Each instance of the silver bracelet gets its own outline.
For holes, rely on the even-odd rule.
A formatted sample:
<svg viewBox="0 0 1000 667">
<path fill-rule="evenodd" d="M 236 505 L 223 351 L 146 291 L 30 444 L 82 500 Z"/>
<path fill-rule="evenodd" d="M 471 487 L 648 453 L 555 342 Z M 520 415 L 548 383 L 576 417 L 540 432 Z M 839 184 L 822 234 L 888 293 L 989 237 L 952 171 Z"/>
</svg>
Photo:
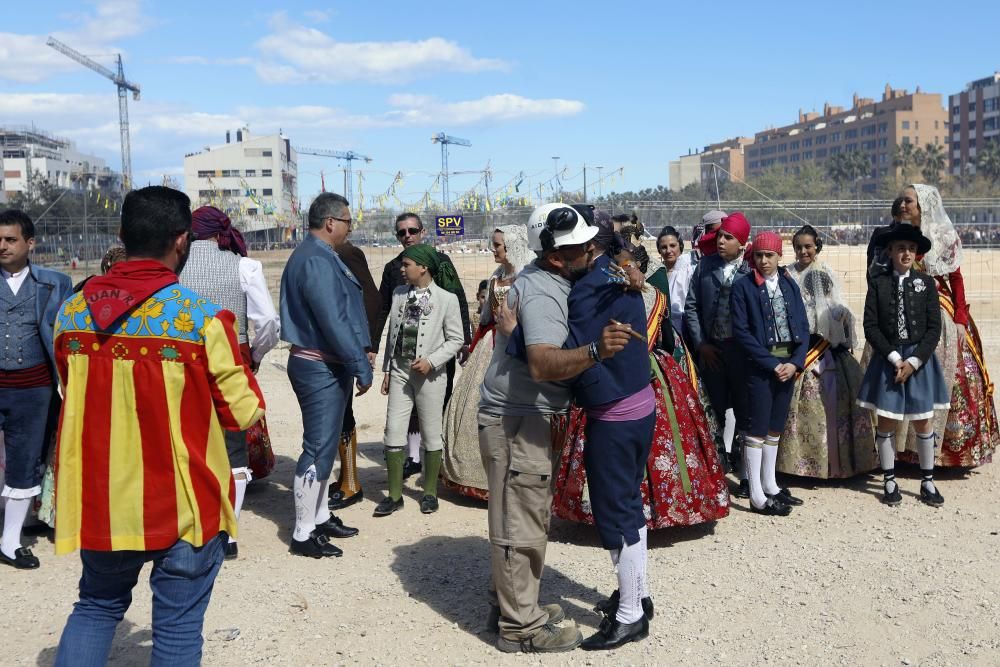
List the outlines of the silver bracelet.
<svg viewBox="0 0 1000 667">
<path fill-rule="evenodd" d="M 590 344 L 589 349 L 589 355 L 592 360 L 595 364 L 602 362 L 599 355 L 598 344 L 596 340 Z"/>
</svg>

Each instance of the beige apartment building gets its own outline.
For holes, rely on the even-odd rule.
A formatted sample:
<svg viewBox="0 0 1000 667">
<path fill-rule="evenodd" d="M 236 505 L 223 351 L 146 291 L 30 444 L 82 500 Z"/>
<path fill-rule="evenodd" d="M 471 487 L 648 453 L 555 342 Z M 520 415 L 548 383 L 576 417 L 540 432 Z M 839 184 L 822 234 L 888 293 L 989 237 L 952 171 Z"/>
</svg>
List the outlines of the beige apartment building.
<svg viewBox="0 0 1000 667">
<path fill-rule="evenodd" d="M 872 167 L 869 176 L 861 180 L 860 187 L 863 192 L 876 192 L 879 182 L 889 178 L 895 179 L 896 169 L 892 166 L 894 146 L 910 143 L 918 147 L 933 143 L 947 149 L 949 141 L 948 112 L 942 105 L 942 95 L 934 93 L 922 93 L 919 88 L 913 93 L 886 85 L 881 101 L 854 96 L 850 109 L 825 104 L 822 113 L 800 111 L 797 123 L 756 133 L 751 144 L 745 146 L 745 176 L 751 178 L 774 166 L 783 167 L 787 173 L 796 173 L 806 163 L 822 164 L 830 157 L 842 152 L 861 151 L 871 159 Z"/>
<path fill-rule="evenodd" d="M 754 138 L 742 137 L 738 137 L 706 146 L 700 154 L 701 182 L 709 189 L 713 188 L 716 178 L 719 182 L 733 180 L 738 182 L 745 179 L 745 154 L 747 147 L 754 143 Z"/>
<path fill-rule="evenodd" d="M 951 142 L 949 154 L 949 168 L 953 175 L 960 175 L 964 167 L 969 174 L 976 174 L 977 151 L 982 149 L 988 141 L 1000 141 L 1000 71 L 991 76 L 968 83 L 964 91 L 949 96 L 949 105 L 951 112 Z"/>
</svg>

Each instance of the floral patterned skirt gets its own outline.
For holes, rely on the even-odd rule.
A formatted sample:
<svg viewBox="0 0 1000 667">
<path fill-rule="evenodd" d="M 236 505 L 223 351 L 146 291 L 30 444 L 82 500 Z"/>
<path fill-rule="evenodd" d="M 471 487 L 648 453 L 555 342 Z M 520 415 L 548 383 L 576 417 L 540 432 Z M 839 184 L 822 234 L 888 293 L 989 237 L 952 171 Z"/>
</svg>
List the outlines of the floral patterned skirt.
<svg viewBox="0 0 1000 667">
<path fill-rule="evenodd" d="M 656 397 L 656 426 L 642 490 L 647 527 L 651 529 L 697 524 L 719 520 L 729 514 L 729 492 L 701 403 L 687 375 L 672 357 L 658 352 L 650 358 L 656 365 L 656 377 L 651 381 Z M 556 475 L 556 485 L 553 502 L 553 513 L 564 520 L 593 524 L 583 459 L 586 417 L 582 409 L 573 407 L 567 429 L 561 440 L 561 453 Z"/>
</svg>

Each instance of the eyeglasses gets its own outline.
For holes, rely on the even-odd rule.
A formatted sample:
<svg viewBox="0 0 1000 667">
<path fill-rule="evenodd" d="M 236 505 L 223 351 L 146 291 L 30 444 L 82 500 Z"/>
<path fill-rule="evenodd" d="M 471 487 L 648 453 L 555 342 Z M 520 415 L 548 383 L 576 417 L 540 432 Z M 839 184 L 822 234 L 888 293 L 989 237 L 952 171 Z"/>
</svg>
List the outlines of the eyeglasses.
<svg viewBox="0 0 1000 667">
<path fill-rule="evenodd" d="M 345 223 L 349 227 L 353 226 L 352 225 L 353 220 L 350 218 L 347 219 L 341 218 L 334 216 L 327 216 L 328 219 L 331 219 Z"/>
<path fill-rule="evenodd" d="M 396 236 L 401 239 L 407 236 L 417 236 L 422 230 L 418 228 L 412 227 L 407 228 L 399 229 L 396 232 Z"/>
</svg>

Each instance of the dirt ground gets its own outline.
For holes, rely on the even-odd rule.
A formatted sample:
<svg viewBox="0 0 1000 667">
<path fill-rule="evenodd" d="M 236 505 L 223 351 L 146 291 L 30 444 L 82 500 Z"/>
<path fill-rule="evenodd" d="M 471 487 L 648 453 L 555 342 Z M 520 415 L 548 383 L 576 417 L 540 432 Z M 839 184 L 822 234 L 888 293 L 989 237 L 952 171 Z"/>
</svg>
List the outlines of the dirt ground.
<svg viewBox="0 0 1000 667">
<path fill-rule="evenodd" d="M 657 531 L 650 535 L 649 573 L 656 610 L 649 639 L 608 654 L 571 653 L 547 656 L 507 656 L 494 649 L 495 635 L 485 628 L 487 559 L 486 506 L 442 490 L 440 512 L 426 517 L 418 512 L 418 479 L 407 480 L 404 511 L 378 520 L 370 512 L 386 488 L 380 441 L 384 424 L 385 398 L 374 391 L 355 401 L 361 443 L 359 465 L 366 501 L 339 513 L 348 525 L 360 527 L 360 536 L 339 542 L 345 557 L 318 561 L 287 554 L 293 511 L 290 486 L 301 437 L 300 414 L 284 370 L 288 350 L 277 349 L 268 356 L 258 376 L 268 402 L 268 421 L 278 463 L 270 477 L 251 483 L 240 523 L 240 559 L 223 565 L 205 621 L 205 665 L 460 664 L 544 664 L 921 665 L 1000 665 L 1000 579 L 996 572 L 1000 547 L 1000 509 L 995 500 L 1000 474 L 995 463 L 967 473 L 945 472 L 937 477 L 947 505 L 935 510 L 918 502 L 919 470 L 900 469 L 904 503 L 894 510 L 879 504 L 880 480 L 866 475 L 844 482 L 819 482 L 798 478 L 782 479 L 807 503 L 787 518 L 753 517 L 746 501 L 736 500 L 730 516 L 717 524 Z M 0 568 L 3 665 L 51 664 L 64 622 L 75 599 L 80 567 L 78 556 L 55 557 L 48 535 L 27 538 L 43 567 L 30 573 Z M 593 632 L 600 618 L 590 608 L 616 586 L 611 565 L 592 528 L 554 520 L 542 589 L 543 602 L 558 601 L 586 636 Z M 150 591 L 143 579 L 114 643 L 111 665 L 148 664 L 151 644 Z M 267 257 L 266 262 L 275 293 L 283 257 Z M 475 256 L 474 268 L 485 277 L 490 257 Z M 377 267 L 391 255 L 370 257 Z"/>
</svg>

